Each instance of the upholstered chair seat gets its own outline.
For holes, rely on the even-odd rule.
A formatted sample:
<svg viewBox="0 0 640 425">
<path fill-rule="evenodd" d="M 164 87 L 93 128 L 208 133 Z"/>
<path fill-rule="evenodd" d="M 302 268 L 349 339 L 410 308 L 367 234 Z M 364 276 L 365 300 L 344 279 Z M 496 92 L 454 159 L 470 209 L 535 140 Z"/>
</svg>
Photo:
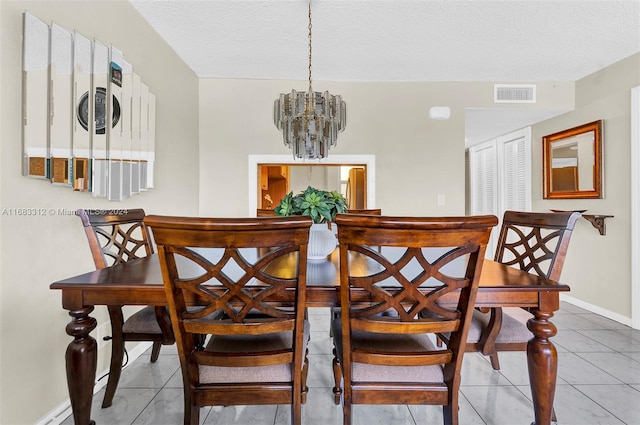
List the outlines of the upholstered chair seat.
<svg viewBox="0 0 640 425">
<path fill-rule="evenodd" d="M 152 334 L 161 333 L 162 331 L 156 319 L 155 308 L 151 306 L 147 306 L 129 316 L 127 320 L 124 323 L 122 328 L 124 333 L 147 333 Z"/>
<path fill-rule="evenodd" d="M 512 307 L 508 308 L 502 308 L 503 316 L 500 331 L 497 336 L 495 342 L 500 344 L 527 341 L 531 339 L 533 335 L 528 329 L 526 324 L 528 319 L 534 317 L 530 312 L 518 307 Z M 478 310 L 475 310 L 469 333 L 468 340 L 469 343 L 479 341 L 484 330 L 489 326 L 490 314 L 484 313 Z"/>
<path fill-rule="evenodd" d="M 414 380 L 418 382 L 431 382 L 443 385 L 443 365 L 413 366 L 408 366 L 401 368 L 394 366 L 387 366 L 353 362 L 352 367 L 352 380 L 360 382 L 410 382 Z M 413 351 L 424 352 L 437 350 L 433 340 L 428 334 L 400 335 L 379 334 L 362 331 L 352 331 L 351 338 L 352 350 L 364 349 L 368 351 L 409 352 Z M 343 353 L 341 319 L 333 319 L 331 326 L 334 334 L 336 351 L 339 362 L 343 362 Z"/>
<path fill-rule="evenodd" d="M 288 382 L 292 380 L 292 363 L 282 363 L 273 365 L 229 368 L 230 367 L 206 366 L 200 366 L 200 383 L 222 383 L 275 382 Z M 292 334 L 288 332 L 279 332 L 281 333 L 263 335 L 256 337 L 249 335 L 212 335 L 206 346 L 205 351 L 224 354 L 273 351 L 292 350 L 293 344 Z M 305 320 L 304 327 L 303 350 L 306 352 L 310 336 L 310 326 L 309 321 Z"/>
</svg>

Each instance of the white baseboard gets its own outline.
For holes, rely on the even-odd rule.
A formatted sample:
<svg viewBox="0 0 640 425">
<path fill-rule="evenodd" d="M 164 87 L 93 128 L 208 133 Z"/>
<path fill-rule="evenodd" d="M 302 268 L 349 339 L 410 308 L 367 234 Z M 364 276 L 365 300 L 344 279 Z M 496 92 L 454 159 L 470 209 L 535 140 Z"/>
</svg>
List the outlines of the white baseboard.
<svg viewBox="0 0 640 425">
<path fill-rule="evenodd" d="M 610 319 L 625 325 L 630 326 L 632 322 L 630 318 L 600 307 L 583 301 L 565 294 L 560 294 L 560 301 L 564 301 L 589 311 Z"/>
<path fill-rule="evenodd" d="M 72 414 L 72 412 L 69 398 L 63 401 L 63 402 L 40 419 L 33 425 L 59 425 Z M 124 369 L 152 346 L 152 342 L 139 342 L 132 350 L 128 351 L 128 362 Z M 105 378 L 96 382 L 92 393 L 95 394 L 103 388 L 107 384 L 107 379 Z M 108 373 L 108 369 L 96 374 L 96 379 Z"/>
</svg>

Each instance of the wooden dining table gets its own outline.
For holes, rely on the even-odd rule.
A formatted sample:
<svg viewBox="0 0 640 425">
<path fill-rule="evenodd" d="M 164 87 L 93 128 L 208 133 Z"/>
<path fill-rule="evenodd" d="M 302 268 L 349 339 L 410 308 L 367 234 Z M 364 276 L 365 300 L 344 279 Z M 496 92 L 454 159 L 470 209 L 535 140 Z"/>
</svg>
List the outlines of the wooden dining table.
<svg viewBox="0 0 640 425">
<path fill-rule="evenodd" d="M 62 294 L 62 306 L 72 318 L 66 327 L 67 334 L 73 338 L 66 351 L 66 367 L 68 386 L 74 421 L 75 425 L 88 425 L 94 423 L 90 418 L 97 363 L 97 343 L 90 333 L 96 328 L 97 320 L 90 316 L 96 305 L 167 305 L 158 256 L 154 254 L 148 257 L 54 282 L 49 286 L 53 290 L 60 290 Z M 569 291 L 569 286 L 489 260 L 484 260 L 475 307 L 527 307 L 534 316 L 526 323 L 533 335 L 527 347 L 527 360 L 534 411 L 535 425 L 550 425 L 557 374 L 557 352 L 550 339 L 558 331 L 550 320 L 559 308 L 559 293 Z M 337 305 L 339 298 L 339 258 L 337 248 L 328 259 L 320 261 L 309 261 L 307 269 L 307 307 L 331 307 Z M 284 262 L 271 272 L 284 275 L 295 272 L 295 261 Z M 366 270 L 367 263 L 356 264 Z M 281 299 L 273 302 L 286 302 L 291 300 Z M 453 304 L 455 294 L 451 294 Z"/>
</svg>

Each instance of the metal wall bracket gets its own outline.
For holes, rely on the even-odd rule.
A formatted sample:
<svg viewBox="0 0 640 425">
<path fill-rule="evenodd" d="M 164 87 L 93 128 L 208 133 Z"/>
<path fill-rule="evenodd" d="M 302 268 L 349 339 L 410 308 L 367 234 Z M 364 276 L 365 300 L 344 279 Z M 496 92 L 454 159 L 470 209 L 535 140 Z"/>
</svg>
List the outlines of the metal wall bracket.
<svg viewBox="0 0 640 425">
<path fill-rule="evenodd" d="M 599 231 L 600 235 L 606 235 L 605 219 L 608 218 L 615 217 L 612 215 L 601 215 L 583 214 L 582 217 L 589 221 L 593 226 L 595 228 Z"/>
</svg>

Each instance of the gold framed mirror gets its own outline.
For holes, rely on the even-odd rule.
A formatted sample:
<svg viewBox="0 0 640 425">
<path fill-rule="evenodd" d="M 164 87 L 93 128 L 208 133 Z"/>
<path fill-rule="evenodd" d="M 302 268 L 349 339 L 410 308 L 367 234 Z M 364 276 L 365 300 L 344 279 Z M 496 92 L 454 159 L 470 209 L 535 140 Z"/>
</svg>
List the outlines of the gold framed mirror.
<svg viewBox="0 0 640 425">
<path fill-rule="evenodd" d="M 548 135 L 543 137 L 543 175 L 544 199 L 579 199 L 602 198 L 602 119 Z"/>
</svg>

